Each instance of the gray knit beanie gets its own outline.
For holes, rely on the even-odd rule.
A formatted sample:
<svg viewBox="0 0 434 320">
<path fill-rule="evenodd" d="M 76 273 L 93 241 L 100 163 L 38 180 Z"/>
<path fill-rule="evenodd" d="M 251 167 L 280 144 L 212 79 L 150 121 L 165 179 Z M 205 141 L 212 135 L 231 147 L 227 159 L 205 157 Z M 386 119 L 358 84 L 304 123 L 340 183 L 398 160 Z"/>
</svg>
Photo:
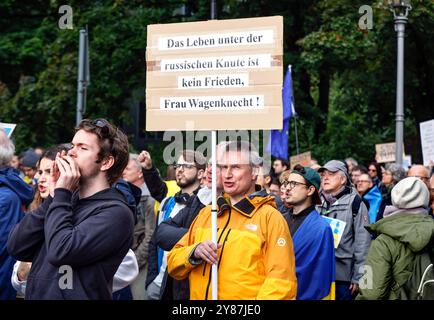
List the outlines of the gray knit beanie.
<svg viewBox="0 0 434 320">
<path fill-rule="evenodd" d="M 392 203 L 395 207 L 402 209 L 409 209 L 421 207 L 427 208 L 429 203 L 429 193 L 428 189 L 423 181 L 418 178 L 414 177 L 409 177 L 402 180 L 396 184 L 391 193 Z"/>
</svg>

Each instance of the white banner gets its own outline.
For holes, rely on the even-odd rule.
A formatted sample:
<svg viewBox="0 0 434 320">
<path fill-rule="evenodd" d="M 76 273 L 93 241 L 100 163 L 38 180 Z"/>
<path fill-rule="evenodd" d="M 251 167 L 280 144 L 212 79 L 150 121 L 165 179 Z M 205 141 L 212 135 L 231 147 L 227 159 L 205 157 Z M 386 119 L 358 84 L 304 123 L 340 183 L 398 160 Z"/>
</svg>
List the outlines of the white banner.
<svg viewBox="0 0 434 320">
<path fill-rule="evenodd" d="M 241 74 L 225 74 L 202 76 L 182 76 L 178 77 L 178 89 L 183 89 L 206 88 L 222 88 L 243 87 L 247 87 L 249 83 L 249 77 L 247 73 Z"/>
<path fill-rule="evenodd" d="M 274 41 L 274 35 L 273 30 L 264 30 L 245 32 L 241 32 L 214 34 L 189 35 L 183 36 L 161 37 L 158 40 L 158 50 L 199 49 L 217 47 L 250 45 L 267 44 L 272 44 Z"/>
<path fill-rule="evenodd" d="M 272 58 L 270 54 L 262 54 L 258 55 L 227 56 L 219 57 L 200 57 L 194 58 L 172 59 L 161 59 L 161 72 L 184 72 L 193 71 L 214 70 L 243 69 L 266 68 L 270 67 L 271 65 Z"/>
<path fill-rule="evenodd" d="M 422 146 L 423 162 L 424 165 L 428 167 L 430 160 L 434 162 L 434 119 L 432 120 L 420 123 L 421 145 Z"/>
<path fill-rule="evenodd" d="M 264 108 L 264 95 L 246 95 L 244 96 L 207 96 L 185 97 L 160 97 L 160 109 L 173 111 L 180 110 L 184 111 L 187 110 L 192 110 L 196 111 L 201 109 L 206 110 L 212 109 L 213 110 L 225 110 L 229 109 L 236 110 L 255 110 Z"/>
</svg>

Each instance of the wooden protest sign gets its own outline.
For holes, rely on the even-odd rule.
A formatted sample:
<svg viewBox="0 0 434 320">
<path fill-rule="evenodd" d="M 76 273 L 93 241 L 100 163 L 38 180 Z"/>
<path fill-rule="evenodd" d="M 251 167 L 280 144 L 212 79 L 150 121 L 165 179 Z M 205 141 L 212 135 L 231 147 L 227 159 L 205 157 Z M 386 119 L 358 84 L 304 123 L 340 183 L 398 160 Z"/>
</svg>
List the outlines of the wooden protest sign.
<svg viewBox="0 0 434 320">
<path fill-rule="evenodd" d="M 293 156 L 290 157 L 290 165 L 291 169 L 294 168 L 295 165 L 299 164 L 305 167 L 306 166 L 310 166 L 311 156 L 311 151 L 303 153 Z"/>
<path fill-rule="evenodd" d="M 283 20 L 281 16 L 270 17 L 167 24 L 149 25 L 147 32 L 146 127 L 146 131 L 183 130 L 227 130 L 258 129 L 282 129 L 282 93 Z"/>
<path fill-rule="evenodd" d="M 375 158 L 378 163 L 395 162 L 396 158 L 396 144 L 394 141 L 393 143 L 377 144 L 375 146 L 376 152 L 376 156 Z"/>
<path fill-rule="evenodd" d="M 423 158 L 423 163 L 426 167 L 427 166 L 429 165 L 430 161 L 434 161 L 434 118 L 433 120 L 427 121 L 420 123 L 420 128 L 421 142 Z"/>
</svg>

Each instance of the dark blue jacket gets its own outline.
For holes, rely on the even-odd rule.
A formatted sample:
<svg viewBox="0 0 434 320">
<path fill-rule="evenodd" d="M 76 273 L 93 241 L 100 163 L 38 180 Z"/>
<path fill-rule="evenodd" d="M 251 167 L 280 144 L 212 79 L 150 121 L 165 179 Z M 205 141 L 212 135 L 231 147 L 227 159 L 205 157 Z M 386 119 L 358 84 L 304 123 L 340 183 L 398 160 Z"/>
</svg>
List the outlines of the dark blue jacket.
<svg viewBox="0 0 434 320">
<path fill-rule="evenodd" d="M 4 168 L 0 170 L 0 300 L 15 299 L 16 293 L 11 284 L 11 278 L 13 267 L 15 260 L 7 253 L 7 242 L 8 236 L 13 227 L 23 218 L 22 205 L 25 204 L 29 204 L 33 199 L 32 188 L 21 179 L 16 171 L 11 168 Z"/>
<path fill-rule="evenodd" d="M 115 188 L 107 188 L 87 198 L 79 199 L 78 192 L 72 193 L 65 189 L 56 189 L 54 200 L 50 197 L 35 211 L 27 213 L 19 225 L 11 232 L 8 243 L 8 249 L 12 256 L 21 261 L 33 261 L 32 267 L 28 277 L 25 299 L 112 299 L 112 284 L 114 275 L 132 243 L 135 214 L 135 206 L 129 206 L 123 194 Z M 72 268 L 72 277 L 68 277 L 66 270 Z"/>
</svg>

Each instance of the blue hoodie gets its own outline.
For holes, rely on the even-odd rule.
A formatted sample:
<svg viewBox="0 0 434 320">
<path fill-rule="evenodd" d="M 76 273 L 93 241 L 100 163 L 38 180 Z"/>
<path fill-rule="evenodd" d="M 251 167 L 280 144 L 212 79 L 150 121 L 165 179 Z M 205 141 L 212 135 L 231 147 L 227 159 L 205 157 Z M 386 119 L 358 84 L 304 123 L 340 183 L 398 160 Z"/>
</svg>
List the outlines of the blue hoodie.
<svg viewBox="0 0 434 320">
<path fill-rule="evenodd" d="M 11 284 L 11 276 L 15 260 L 7 253 L 7 241 L 9 233 L 14 226 L 19 223 L 23 216 L 22 207 L 23 204 L 27 205 L 32 201 L 33 195 L 32 188 L 21 179 L 15 170 L 11 168 L 2 168 L 0 171 L 0 300 L 15 299 L 16 293 Z"/>
<path fill-rule="evenodd" d="M 367 200 L 369 204 L 369 209 L 368 213 L 369 217 L 369 223 L 372 224 L 376 222 L 378 213 L 380 209 L 382 202 L 382 197 L 381 193 L 379 189 L 375 184 L 364 196 L 363 194 L 363 199 Z"/>
</svg>

